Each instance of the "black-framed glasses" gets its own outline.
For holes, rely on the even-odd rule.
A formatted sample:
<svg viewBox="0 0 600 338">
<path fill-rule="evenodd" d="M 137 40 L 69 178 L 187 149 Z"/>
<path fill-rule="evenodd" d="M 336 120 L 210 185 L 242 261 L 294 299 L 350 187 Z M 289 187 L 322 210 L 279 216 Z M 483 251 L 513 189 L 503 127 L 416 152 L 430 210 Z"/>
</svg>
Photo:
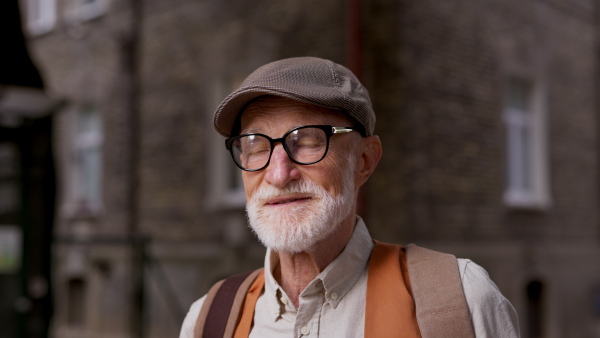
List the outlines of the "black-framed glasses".
<svg viewBox="0 0 600 338">
<path fill-rule="evenodd" d="M 326 156 L 329 146 L 329 139 L 334 135 L 355 131 L 354 127 L 335 127 L 328 125 L 309 125 L 295 128 L 287 132 L 280 138 L 273 139 L 266 135 L 257 133 L 244 134 L 229 138 L 225 141 L 226 147 L 230 152 L 233 159 L 236 165 L 243 170 L 250 171 L 259 171 L 267 167 L 270 162 L 271 156 L 276 143 L 281 143 L 289 158 L 294 162 L 301 165 L 308 165 L 316 163 L 320 161 Z"/>
</svg>

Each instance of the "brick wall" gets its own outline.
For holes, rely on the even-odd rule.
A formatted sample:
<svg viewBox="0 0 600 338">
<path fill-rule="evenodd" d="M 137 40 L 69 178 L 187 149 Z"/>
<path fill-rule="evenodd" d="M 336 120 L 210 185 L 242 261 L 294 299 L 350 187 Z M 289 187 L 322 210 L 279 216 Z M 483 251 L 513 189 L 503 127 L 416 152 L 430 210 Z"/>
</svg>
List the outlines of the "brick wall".
<svg viewBox="0 0 600 338">
<path fill-rule="evenodd" d="M 594 92 L 595 57 L 594 24 L 589 2 L 582 1 L 571 7 L 545 2 L 488 2 L 458 1 L 443 3 L 426 2 L 402 2 L 396 15 L 385 14 L 400 23 L 395 33 L 401 36 L 400 46 L 391 43 L 371 58 L 378 61 L 396 53 L 402 54 L 391 73 L 373 74 L 370 80 L 377 89 L 378 131 L 382 138 L 385 150 L 381 166 L 369 188 L 373 229 L 378 234 L 390 236 L 395 240 L 410 239 L 494 240 L 527 237 L 558 239 L 565 235 L 581 239 L 597 234 L 596 157 L 595 152 L 596 126 Z M 502 118 L 505 80 L 517 71 L 541 77 L 547 92 L 547 107 L 549 142 L 550 184 L 553 203 L 549 209 L 541 212 L 520 212 L 505 207 L 502 197 L 506 180 L 506 136 Z M 389 220 L 394 220 L 396 230 L 390 230 Z"/>
<path fill-rule="evenodd" d="M 521 313 L 525 312 L 524 284 L 536 277 L 549 283 L 548 329 L 556 336 L 586 336 L 590 326 L 575 325 L 578 316 L 593 324 L 593 317 L 583 304 L 600 278 L 600 272 L 586 267 L 595 265 L 598 234 L 596 84 L 596 27 L 593 1 L 492 1 L 457 0 L 452 2 L 375 0 L 362 2 L 362 78 L 372 97 L 385 153 L 378 169 L 365 188 L 366 222 L 375 238 L 391 242 L 416 242 L 472 258 L 484 266 Z M 242 204 L 222 205 L 214 203 L 215 153 L 223 139 L 213 137 L 211 115 L 218 102 L 244 77 L 259 66 L 276 59 L 304 55 L 324 57 L 343 64 L 347 61 L 346 1 L 231 1 L 143 0 L 138 45 L 139 166 L 137 170 L 139 231 L 150 238 L 145 282 L 147 331 L 152 338 L 177 335 L 181 313 L 218 278 L 262 265 L 263 251 L 247 228 Z M 133 26 L 129 2 L 111 1 L 108 11 L 100 17 L 74 26 L 62 18 L 53 32 L 30 39 L 31 50 L 53 94 L 68 99 L 68 106 L 56 117 L 61 211 L 56 227 L 61 234 L 126 235 L 128 227 L 128 166 L 131 162 L 130 123 L 131 86 L 125 44 Z M 507 207 L 503 200 L 506 179 L 506 131 L 502 120 L 505 84 L 510 75 L 524 75 L 541 79 L 547 96 L 548 144 L 552 204 L 545 210 L 519 210 Z M 104 334 L 129 336 L 130 268 L 128 247 L 91 246 L 79 251 L 65 244 L 56 249 L 56 299 L 69 299 L 68 280 L 74 276 L 88 281 L 84 332 L 69 327 L 66 303 L 57 303 L 56 336 Z M 68 206 L 73 120 L 79 106 L 91 103 L 98 107 L 104 121 L 103 209 L 89 220 L 74 216 Z M 59 12 L 66 10 L 70 1 L 59 1 Z M 559 304 L 570 304 L 566 311 Z"/>
</svg>

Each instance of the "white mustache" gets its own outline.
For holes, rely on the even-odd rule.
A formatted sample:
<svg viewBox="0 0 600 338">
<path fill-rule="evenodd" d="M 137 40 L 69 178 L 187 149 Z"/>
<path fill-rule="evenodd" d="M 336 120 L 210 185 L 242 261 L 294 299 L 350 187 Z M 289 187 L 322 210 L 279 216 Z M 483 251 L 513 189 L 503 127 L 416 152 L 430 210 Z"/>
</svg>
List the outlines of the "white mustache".
<svg viewBox="0 0 600 338">
<path fill-rule="evenodd" d="M 264 204 L 270 200 L 291 195 L 301 195 L 304 197 L 308 197 L 321 198 L 324 193 L 323 189 L 313 182 L 309 181 L 292 181 L 287 186 L 282 189 L 267 185 L 261 187 L 252 195 L 251 200 L 255 203 Z"/>
</svg>

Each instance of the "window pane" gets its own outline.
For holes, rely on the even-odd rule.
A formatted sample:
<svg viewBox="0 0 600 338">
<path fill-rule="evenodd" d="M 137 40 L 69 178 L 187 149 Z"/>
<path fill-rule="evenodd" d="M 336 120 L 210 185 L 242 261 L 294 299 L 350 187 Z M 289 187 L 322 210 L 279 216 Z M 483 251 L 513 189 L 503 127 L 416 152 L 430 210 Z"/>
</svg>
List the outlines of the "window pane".
<svg viewBox="0 0 600 338">
<path fill-rule="evenodd" d="M 30 20 L 35 21 L 40 21 L 42 17 L 41 14 L 42 10 L 41 9 L 41 5 L 40 0 L 31 0 L 28 2 L 29 10 Z"/>
<path fill-rule="evenodd" d="M 101 165 L 100 149 L 96 148 L 90 148 L 83 151 L 82 158 L 82 170 L 84 187 L 83 195 L 87 201 L 93 204 L 97 204 L 100 199 L 101 173 L 100 169 Z"/>
<path fill-rule="evenodd" d="M 521 189 L 525 191 L 531 191 L 532 187 L 532 168 L 531 164 L 532 158 L 532 140 L 531 135 L 530 128 L 526 127 L 521 127 L 521 147 L 522 147 L 520 160 L 522 168 L 521 169 Z"/>
<path fill-rule="evenodd" d="M 47 32 L 53 28 L 56 20 L 56 5 L 55 0 L 29 0 L 27 3 L 27 7 L 28 25 L 33 34 L 41 34 Z"/>
<path fill-rule="evenodd" d="M 522 170 L 522 166 L 520 165 L 520 161 L 522 157 L 521 152 L 521 135 L 518 126 L 510 125 L 508 127 L 508 150 L 507 148 L 508 156 L 508 182 L 509 188 L 514 189 L 520 189 L 521 185 Z"/>
<path fill-rule="evenodd" d="M 514 79 L 514 78 L 509 81 L 508 91 L 507 94 L 508 95 L 507 100 L 508 108 L 514 109 L 514 110 L 524 114 L 529 112 L 530 110 L 531 85 L 530 81 L 522 79 Z"/>
<path fill-rule="evenodd" d="M 533 189 L 532 174 L 533 168 L 532 164 L 533 146 L 533 120 L 531 108 L 532 93 L 531 82 L 526 80 L 513 78 L 508 82 L 506 101 L 505 120 L 507 124 L 508 168 L 508 186 L 510 190 L 524 194 L 531 194 Z"/>
<path fill-rule="evenodd" d="M 227 162 L 228 173 L 229 171 L 229 177 L 227 181 L 228 185 L 228 190 L 231 191 L 237 191 L 243 188 L 242 182 L 241 171 L 238 167 L 234 165 L 232 161 Z"/>
<path fill-rule="evenodd" d="M 86 205 L 98 206 L 101 201 L 102 171 L 102 152 L 101 154 L 102 134 L 100 117 L 95 109 L 89 107 L 79 113 L 77 122 L 78 132 L 75 142 L 76 163 L 77 177 L 78 181 L 75 185 L 77 189 L 76 194 Z"/>
<path fill-rule="evenodd" d="M 95 133 L 99 132 L 100 128 L 100 121 L 98 115 L 93 108 L 88 108 L 83 111 L 80 115 L 79 124 L 79 129 L 81 133 Z"/>
</svg>

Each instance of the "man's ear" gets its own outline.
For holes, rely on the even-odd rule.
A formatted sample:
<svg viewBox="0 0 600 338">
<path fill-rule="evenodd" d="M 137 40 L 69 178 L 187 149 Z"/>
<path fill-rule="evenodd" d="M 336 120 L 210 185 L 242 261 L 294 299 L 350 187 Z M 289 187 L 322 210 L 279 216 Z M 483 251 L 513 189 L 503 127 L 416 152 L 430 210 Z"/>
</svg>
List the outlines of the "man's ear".
<svg viewBox="0 0 600 338">
<path fill-rule="evenodd" d="M 374 171 L 382 155 L 382 146 L 379 137 L 375 135 L 376 136 L 370 136 L 362 139 L 362 148 L 358 158 L 356 176 L 356 182 L 358 186 L 362 186 L 368 179 Z"/>
</svg>

